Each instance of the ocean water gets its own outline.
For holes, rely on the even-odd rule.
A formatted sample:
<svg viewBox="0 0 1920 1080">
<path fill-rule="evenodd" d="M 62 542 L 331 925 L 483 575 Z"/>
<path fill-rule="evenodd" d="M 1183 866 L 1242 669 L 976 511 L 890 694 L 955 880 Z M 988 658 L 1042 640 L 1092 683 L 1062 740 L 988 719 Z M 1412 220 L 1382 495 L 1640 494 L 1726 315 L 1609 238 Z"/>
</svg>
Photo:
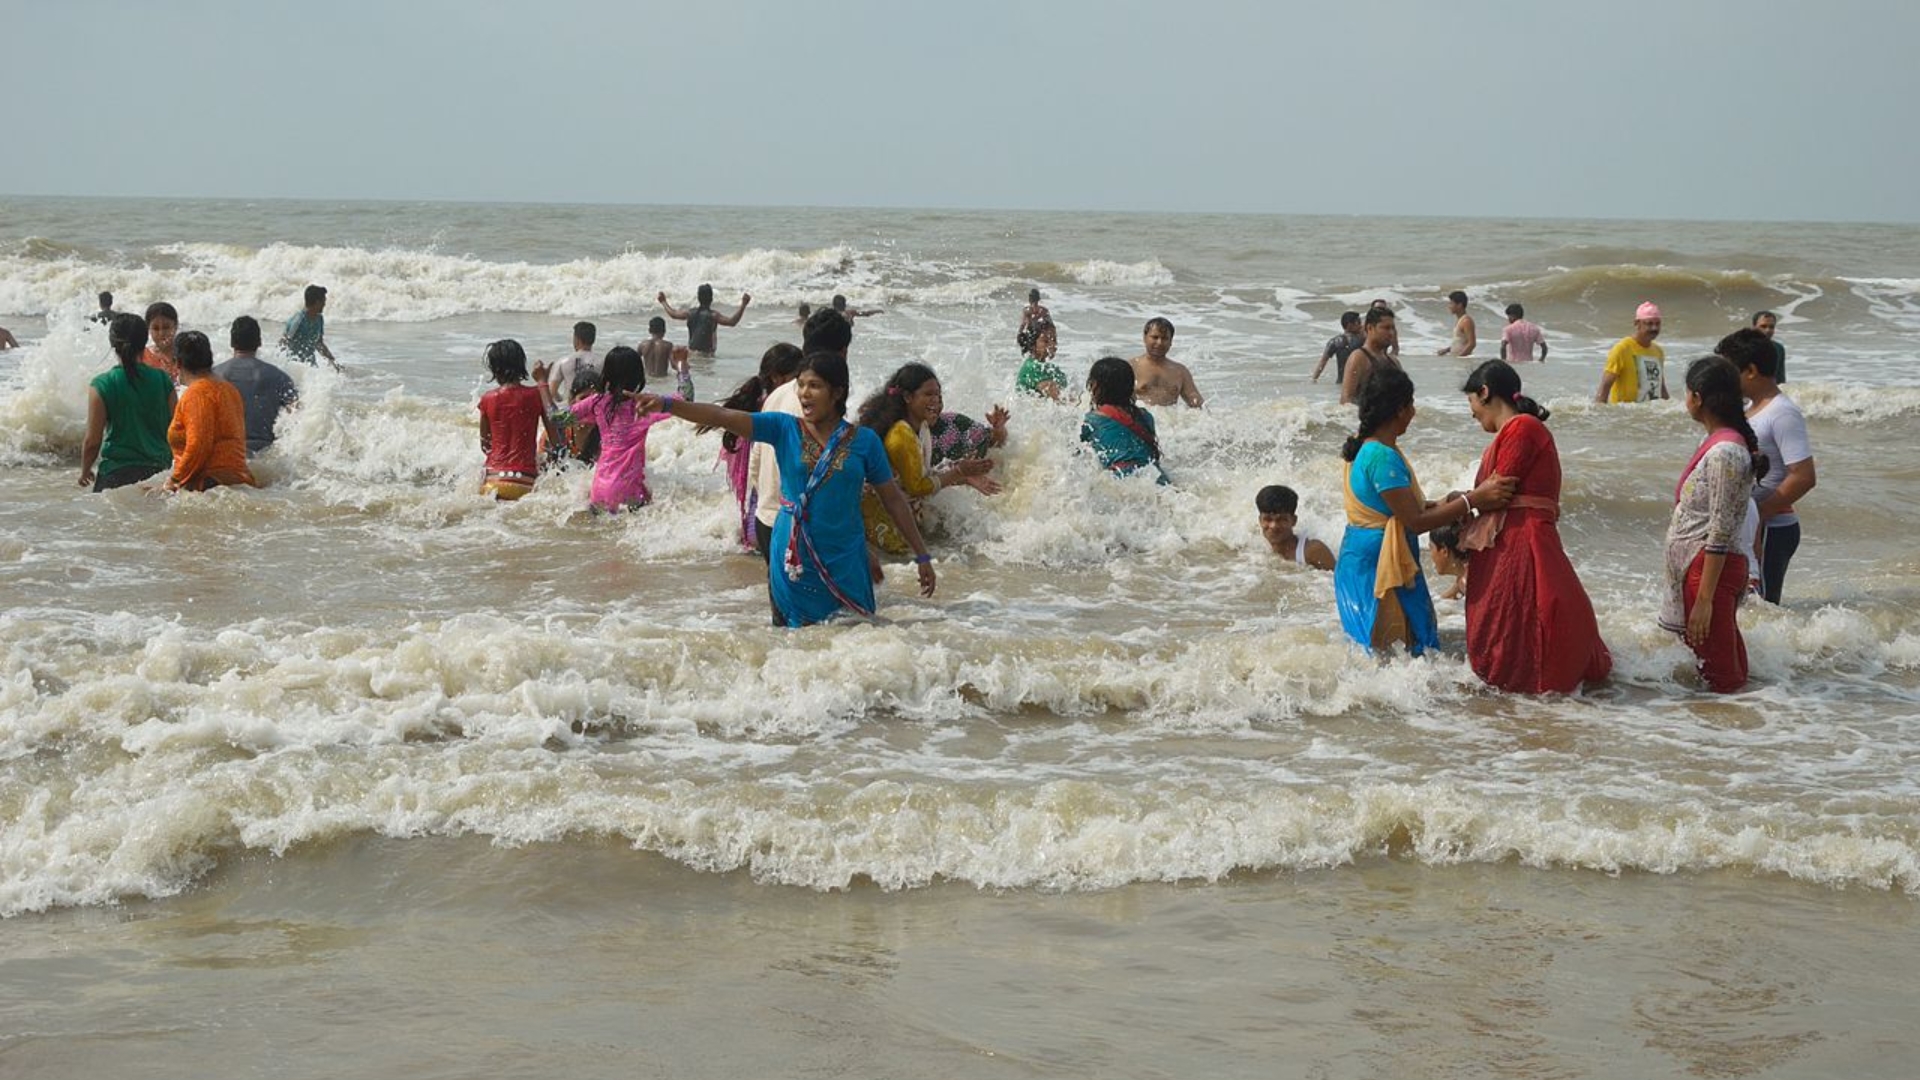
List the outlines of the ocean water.
<svg viewBox="0 0 1920 1080">
<path fill-rule="evenodd" d="M 1920 227 L 0 198 L 0 319 L 25 345 L 0 357 L 0 827 L 0 1068 L 38 1076 L 197 1073 L 218 1052 L 272 1075 L 531 1075 L 559 1063 L 591 1075 L 839 1072 L 848 1075 L 1904 1075 L 1915 1044 L 1901 1009 L 1920 884 L 1920 577 L 1906 448 L 1920 435 Z M 861 308 L 851 360 L 857 396 L 908 359 L 931 363 L 960 411 L 1012 410 L 998 497 L 944 491 L 927 512 L 941 583 L 929 601 L 894 567 L 875 623 L 778 632 L 764 627 L 764 569 L 736 551 L 716 438 L 668 423 L 649 440 L 654 506 L 620 519 L 586 514 L 586 473 L 552 475 L 517 505 L 476 496 L 483 345 L 511 335 L 537 357 L 564 356 L 575 319 L 597 323 L 601 348 L 642 338 L 659 289 L 684 305 L 702 281 L 748 314 L 694 370 L 703 399 L 730 391 L 771 342 L 796 339 L 794 307 L 842 293 Z M 1490 693 L 1460 656 L 1461 608 L 1442 602 L 1443 655 L 1378 663 L 1345 645 L 1326 576 L 1275 563 L 1256 532 L 1251 496 L 1268 482 L 1297 488 L 1307 529 L 1337 540 L 1344 410 L 1310 372 L 1342 309 L 1391 299 L 1421 409 L 1405 446 L 1431 488 L 1464 482 L 1486 441 L 1456 391 L 1473 362 L 1439 357 L 1448 289 L 1466 288 L 1489 356 L 1511 300 L 1548 329 L 1550 362 L 1522 368 L 1529 393 L 1550 405 L 1566 477 L 1562 530 L 1617 662 L 1611 682 L 1570 698 Z M 1742 611 L 1755 680 L 1731 698 L 1701 691 L 1686 648 L 1654 626 L 1671 485 L 1698 435 L 1678 404 L 1591 406 L 1602 358 L 1642 299 L 1660 303 L 1675 369 L 1764 307 L 1775 311 L 1820 468 L 1784 605 Z M 219 343 L 235 315 L 283 321 L 310 280 L 329 286 L 328 336 L 345 372 L 292 367 L 305 401 L 255 468 L 266 488 L 169 499 L 75 488 L 87 380 L 109 362 L 102 331 L 84 321 L 104 288 L 127 310 L 164 298 Z M 1108 478 L 1076 450 L 1078 409 L 1012 398 L 1015 324 L 1028 286 L 1046 293 L 1068 372 L 1138 351 L 1145 318 L 1166 315 L 1209 406 L 1158 415 L 1172 488 Z M 387 1035 L 330 1049 L 349 1021 Z"/>
</svg>

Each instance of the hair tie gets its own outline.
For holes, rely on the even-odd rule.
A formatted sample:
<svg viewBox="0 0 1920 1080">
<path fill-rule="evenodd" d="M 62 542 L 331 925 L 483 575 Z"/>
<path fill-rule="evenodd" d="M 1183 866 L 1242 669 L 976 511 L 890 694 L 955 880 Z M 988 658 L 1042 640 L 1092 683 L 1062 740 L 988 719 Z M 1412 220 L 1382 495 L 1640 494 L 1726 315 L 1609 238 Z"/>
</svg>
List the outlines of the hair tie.
<svg viewBox="0 0 1920 1080">
<path fill-rule="evenodd" d="M 898 397 L 902 394 L 900 388 L 896 386 L 890 386 L 886 388 L 886 395 L 894 397 Z"/>
</svg>

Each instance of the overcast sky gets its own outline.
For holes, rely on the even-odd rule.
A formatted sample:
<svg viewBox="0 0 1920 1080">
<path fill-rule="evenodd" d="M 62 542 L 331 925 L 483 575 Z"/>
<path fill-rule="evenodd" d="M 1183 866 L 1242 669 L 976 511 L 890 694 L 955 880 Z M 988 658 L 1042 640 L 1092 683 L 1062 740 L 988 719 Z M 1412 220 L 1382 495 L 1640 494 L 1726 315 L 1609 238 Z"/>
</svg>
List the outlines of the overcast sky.
<svg viewBox="0 0 1920 1080">
<path fill-rule="evenodd" d="M 638 0 L 254 0 L 0 0 L 7 44 L 0 66 L 0 187 L 7 193 L 1347 213 L 1504 216 L 1920 221 L 1920 143 L 1912 110 L 1920 99 L 1920 3 L 1678 0 L 1379 0 L 1366 4 L 1220 0 L 890 0 L 754 0 L 666 5 Z"/>
</svg>

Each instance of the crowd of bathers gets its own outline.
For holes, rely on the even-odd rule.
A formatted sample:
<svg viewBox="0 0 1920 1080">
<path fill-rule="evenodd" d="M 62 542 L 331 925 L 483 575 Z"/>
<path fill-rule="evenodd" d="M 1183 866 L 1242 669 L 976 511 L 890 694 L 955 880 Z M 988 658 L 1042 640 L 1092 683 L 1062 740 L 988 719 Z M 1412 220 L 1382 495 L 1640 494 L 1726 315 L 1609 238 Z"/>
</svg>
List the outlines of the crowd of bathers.
<svg viewBox="0 0 1920 1080">
<path fill-rule="evenodd" d="M 875 587 L 888 557 L 911 557 L 921 593 L 932 595 L 938 578 L 918 514 L 924 500 L 947 486 L 997 494 L 993 452 L 1007 441 L 1008 411 L 995 405 L 980 419 L 947 409 L 938 373 L 922 362 L 902 365 L 856 407 L 847 365 L 855 320 L 880 310 L 800 305 L 801 341 L 767 348 L 755 374 L 718 403 L 697 402 L 688 356 L 714 354 L 718 327 L 738 325 L 752 297 L 728 315 L 713 309 L 710 285 L 684 310 L 657 295 L 666 316 L 688 324 L 687 345 L 669 343 L 665 317 L 652 318 L 647 340 L 596 352 L 596 325 L 576 323 L 570 355 L 533 365 L 518 340 L 495 340 L 483 352 L 494 387 L 479 399 L 480 493 L 505 502 L 522 498 L 554 467 L 591 467 L 590 506 L 612 514 L 647 507 L 646 446 L 650 428 L 675 417 L 720 434 L 718 454 L 739 512 L 738 546 L 766 561 L 772 622 L 792 628 L 876 611 Z M 1416 656 L 1439 645 L 1436 613 L 1420 557 L 1423 534 L 1466 611 L 1468 660 L 1489 684 L 1516 692 L 1568 692 L 1608 675 L 1612 659 L 1559 533 L 1561 466 L 1544 407 L 1524 395 L 1516 364 L 1546 361 L 1546 335 L 1512 303 L 1498 358 L 1477 365 L 1461 388 L 1473 417 L 1491 437 L 1472 488 L 1429 499 L 1399 443 L 1416 413 L 1390 304 L 1377 300 L 1365 313 L 1347 312 L 1311 374 L 1316 382 L 1332 359 L 1343 402 L 1355 406 L 1358 426 L 1343 448 L 1345 529 L 1336 544 L 1299 528 L 1297 492 L 1272 484 L 1255 496 L 1261 534 L 1278 557 L 1334 573 L 1335 602 L 1346 635 L 1374 653 L 1400 647 Z M 1748 664 L 1734 611 L 1750 592 L 1776 604 L 1800 535 L 1793 507 L 1815 483 L 1804 417 L 1780 387 L 1785 361 L 1768 312 L 1686 368 L 1683 402 L 1704 437 L 1675 485 L 1661 623 L 1693 647 L 1707 686 L 1729 691 L 1745 684 Z M 271 447 L 278 419 L 300 402 L 286 372 L 259 357 L 260 323 L 243 315 L 229 328 L 230 358 L 216 365 L 205 333 L 180 331 L 177 311 L 162 301 L 141 316 L 117 313 L 104 292 L 99 307 L 117 363 L 91 381 L 80 483 L 99 491 L 155 479 L 168 492 L 254 484 L 248 458 Z M 1169 357 L 1176 329 L 1165 317 L 1146 321 L 1139 356 L 1098 358 L 1077 387 L 1056 361 L 1060 328 L 1034 289 L 1013 333 L 1022 356 L 1014 391 L 1065 404 L 1086 395 L 1079 440 L 1110 475 L 1170 484 L 1150 406 L 1205 403 L 1189 367 Z M 1649 301 L 1635 310 L 1634 331 L 1610 350 L 1596 399 L 1630 403 L 1668 398 L 1659 308 Z M 294 362 L 338 364 L 325 339 L 326 288 L 312 284 L 279 339 Z M 1443 355 L 1471 358 L 1479 343 L 1463 291 L 1447 298 L 1457 324 Z M 653 389 L 672 374 L 674 393 Z"/>
</svg>

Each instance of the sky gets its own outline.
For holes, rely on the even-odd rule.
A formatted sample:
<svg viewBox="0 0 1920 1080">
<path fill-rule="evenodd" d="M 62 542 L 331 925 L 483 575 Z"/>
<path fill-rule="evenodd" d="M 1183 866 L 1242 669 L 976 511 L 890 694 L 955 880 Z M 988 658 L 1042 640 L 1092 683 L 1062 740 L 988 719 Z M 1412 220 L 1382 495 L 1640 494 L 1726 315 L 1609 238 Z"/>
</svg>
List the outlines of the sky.
<svg viewBox="0 0 1920 1080">
<path fill-rule="evenodd" d="M 642 0 L 254 0 L 0 0 L 9 46 L 0 62 L 0 188 L 8 194 L 1050 209 L 1664 219 L 1920 221 L 1920 142 L 1911 110 L 1920 98 L 1920 4 L 1861 0 L 1588 0 L 1379 0 L 1365 5 L 1287 0 L 964 0 L 960 1 L 764 0 L 668 5 Z"/>
</svg>

